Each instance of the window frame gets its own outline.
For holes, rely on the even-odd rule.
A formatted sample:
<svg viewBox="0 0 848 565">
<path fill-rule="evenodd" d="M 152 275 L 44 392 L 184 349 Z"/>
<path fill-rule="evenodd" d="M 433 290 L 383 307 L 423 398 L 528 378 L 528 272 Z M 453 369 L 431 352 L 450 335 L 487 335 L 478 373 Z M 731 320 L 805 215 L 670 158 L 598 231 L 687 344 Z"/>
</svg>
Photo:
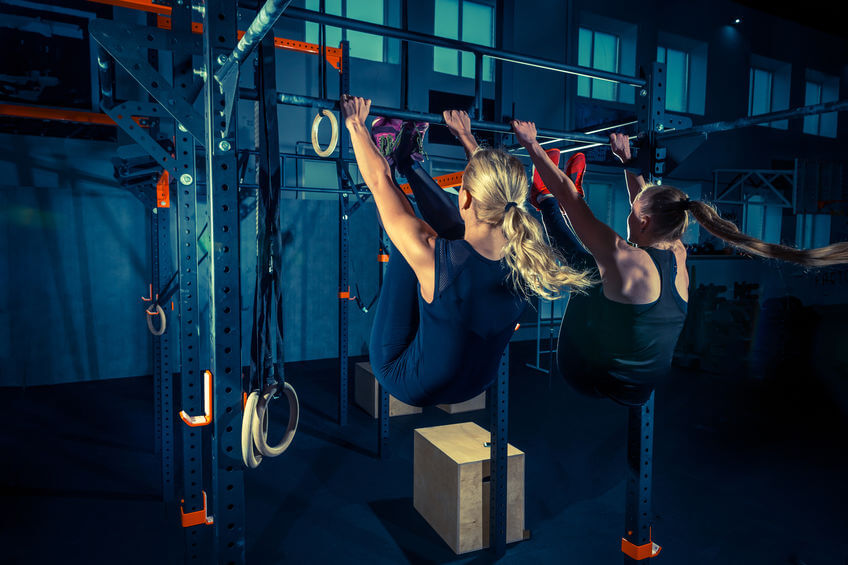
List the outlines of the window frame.
<svg viewBox="0 0 848 565">
<path fill-rule="evenodd" d="M 485 6 L 491 9 L 492 16 L 491 21 L 491 45 L 473 44 L 493 48 L 496 41 L 497 15 L 497 9 L 495 0 L 457 0 L 457 9 L 458 13 L 457 30 L 457 41 L 464 41 L 463 36 L 464 6 L 466 2 Z M 475 80 L 475 68 L 471 69 L 470 76 L 463 75 L 463 53 L 469 53 L 461 50 L 455 50 L 448 48 L 441 48 L 443 49 L 455 52 L 457 60 L 457 73 L 440 70 L 435 67 L 436 63 L 435 53 L 439 46 L 433 46 L 433 64 L 432 68 L 433 72 L 444 74 L 455 78 Z M 484 56 L 483 67 L 483 82 L 493 83 L 495 73 L 493 59 Z M 435 29 L 435 1 L 433 4 L 434 24 Z M 439 37 L 444 37 L 448 39 L 455 39 L 442 36 L 437 35 Z M 432 32 L 436 35 L 435 30 Z"/>
<path fill-rule="evenodd" d="M 367 34 L 381 39 L 382 53 L 380 60 L 363 57 L 357 57 L 352 49 L 350 56 L 361 60 L 377 63 L 391 63 L 391 54 L 389 44 L 389 38 L 374 34 Z M 383 10 L 382 19 L 379 25 L 389 26 L 390 17 L 393 12 L 391 4 L 398 0 L 383 0 Z M 334 14 L 327 9 L 326 14 L 347 18 L 348 0 L 340 0 L 341 10 L 342 14 Z M 310 24 L 317 26 L 320 31 L 320 24 L 304 21 L 304 42 L 311 43 L 309 35 L 309 28 Z M 332 28 L 340 31 L 342 41 L 348 39 L 347 35 L 349 30 L 328 25 L 327 28 Z M 308 5 L 314 2 L 320 6 L 320 0 L 305 0 L 304 5 L 307 9 L 311 9 Z M 328 43 L 328 47 L 337 47 L 336 45 L 332 45 Z M 318 40 L 316 36 L 314 43 L 317 44 Z M 316 7 L 314 11 L 320 10 Z"/>
<path fill-rule="evenodd" d="M 591 41 L 589 49 L 590 62 L 587 68 L 591 68 L 597 70 L 602 70 L 594 66 L 596 34 L 601 33 L 615 38 L 615 70 L 603 72 L 620 73 L 622 54 L 622 39 L 620 35 L 615 33 L 600 30 L 580 25 L 578 28 L 578 38 L 583 30 L 591 33 Z M 586 77 L 578 77 L 578 96 L 595 100 L 600 100 L 606 102 L 619 102 L 619 83 L 608 83 L 608 81 L 602 81 L 606 84 L 612 84 L 613 90 L 613 95 L 612 99 L 602 98 L 595 95 L 595 88 L 597 79 Z M 589 93 L 588 96 L 580 94 L 580 88 L 581 80 L 587 80 Z M 578 39 L 578 57 L 579 57 L 579 41 Z"/>
</svg>

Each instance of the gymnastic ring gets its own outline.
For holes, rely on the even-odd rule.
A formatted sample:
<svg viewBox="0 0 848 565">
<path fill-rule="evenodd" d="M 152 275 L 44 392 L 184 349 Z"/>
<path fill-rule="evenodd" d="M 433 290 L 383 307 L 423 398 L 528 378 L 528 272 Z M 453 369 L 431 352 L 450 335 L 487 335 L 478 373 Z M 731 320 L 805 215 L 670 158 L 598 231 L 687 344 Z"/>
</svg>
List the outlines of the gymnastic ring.
<svg viewBox="0 0 848 565">
<path fill-rule="evenodd" d="M 258 391 L 253 391 L 247 397 L 244 409 L 241 436 L 241 443 L 243 460 L 246 466 L 252 469 L 258 467 L 262 460 L 262 454 L 258 452 L 255 446 L 252 429 L 256 414 L 256 407 L 259 397 Z"/>
<path fill-rule="evenodd" d="M 165 313 L 161 305 L 155 304 L 156 310 L 151 312 L 151 308 L 155 305 L 152 304 L 146 311 L 147 315 L 147 323 L 150 333 L 155 336 L 161 336 L 166 331 L 166 318 Z M 159 330 L 154 329 L 153 318 L 157 315 L 160 317 L 161 325 Z"/>
<path fill-rule="evenodd" d="M 318 156 L 323 157 L 328 157 L 335 151 L 339 137 L 338 122 L 334 113 L 326 109 L 322 109 L 315 117 L 312 124 L 311 137 L 313 149 Z M 325 150 L 321 150 L 318 140 L 318 132 L 319 126 L 324 116 L 330 118 L 331 130 L 331 142 Z"/>
<path fill-rule="evenodd" d="M 253 420 L 253 426 L 252 430 L 254 443 L 260 454 L 269 457 L 275 457 L 281 455 L 290 445 L 295 436 L 299 420 L 299 401 L 294 388 L 287 381 L 283 386 L 283 392 L 289 401 L 289 419 L 287 428 L 280 442 L 275 446 L 269 446 L 267 442 L 268 428 L 268 404 L 278 390 L 278 385 L 270 385 L 264 389 L 256 405 L 256 416 Z"/>
</svg>

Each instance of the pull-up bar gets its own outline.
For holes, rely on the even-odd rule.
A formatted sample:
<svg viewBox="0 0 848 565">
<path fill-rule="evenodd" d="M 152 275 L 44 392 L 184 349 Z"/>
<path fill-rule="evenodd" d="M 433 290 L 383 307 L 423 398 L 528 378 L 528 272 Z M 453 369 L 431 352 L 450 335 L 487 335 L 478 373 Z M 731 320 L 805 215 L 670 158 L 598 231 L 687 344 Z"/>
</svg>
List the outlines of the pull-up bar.
<svg viewBox="0 0 848 565">
<path fill-rule="evenodd" d="M 377 106 L 371 106 L 371 115 L 415 121 L 428 122 L 432 124 L 443 124 L 444 120 L 442 114 L 409 111 Z M 314 97 L 284 93 L 277 93 L 277 102 L 282 104 L 320 109 L 327 109 L 338 110 L 339 104 L 337 100 L 323 99 Z M 608 143 L 608 138 L 576 132 L 567 132 L 542 129 L 537 132 L 540 137 L 549 137 L 589 143 Z M 509 134 L 513 131 L 509 124 L 478 120 L 471 120 L 471 127 L 475 129 Z"/>
<path fill-rule="evenodd" d="M 476 53 L 506 62 L 531 66 L 543 69 L 619 83 L 635 87 L 644 87 L 648 83 L 645 79 L 583 67 L 565 64 L 549 60 L 501 50 L 490 47 L 411 31 L 407 31 L 387 26 L 332 15 L 290 6 L 285 13 L 285 17 L 338 27 L 418 43 Z"/>
</svg>

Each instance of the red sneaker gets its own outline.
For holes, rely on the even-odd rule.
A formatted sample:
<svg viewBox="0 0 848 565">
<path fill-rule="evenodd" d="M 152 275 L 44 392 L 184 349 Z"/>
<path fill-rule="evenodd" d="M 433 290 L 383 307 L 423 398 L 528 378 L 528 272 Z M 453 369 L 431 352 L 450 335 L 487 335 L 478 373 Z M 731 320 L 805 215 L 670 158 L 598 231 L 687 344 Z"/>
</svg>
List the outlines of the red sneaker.
<svg viewBox="0 0 848 565">
<path fill-rule="evenodd" d="M 540 210 L 539 201 L 539 196 L 551 193 L 544 184 L 538 172 L 534 166 L 533 177 L 530 193 L 530 203 L 538 210 Z M 554 148 L 545 151 L 551 161 L 558 166 L 560 159 L 560 149 Z"/>
<path fill-rule="evenodd" d="M 586 161 L 583 153 L 574 153 L 569 159 L 566 165 L 565 170 L 566 175 L 571 179 L 581 197 L 585 197 L 582 185 L 586 167 Z"/>
</svg>

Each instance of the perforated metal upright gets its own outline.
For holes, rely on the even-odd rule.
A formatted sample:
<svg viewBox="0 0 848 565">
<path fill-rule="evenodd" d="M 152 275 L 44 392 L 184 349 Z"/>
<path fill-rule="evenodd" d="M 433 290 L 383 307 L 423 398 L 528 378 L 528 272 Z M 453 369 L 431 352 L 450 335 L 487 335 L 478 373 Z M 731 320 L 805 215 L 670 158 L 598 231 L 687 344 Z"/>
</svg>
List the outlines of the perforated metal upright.
<svg viewBox="0 0 848 565">
<path fill-rule="evenodd" d="M 623 562 L 627 564 L 648 560 L 659 551 L 659 546 L 652 543 L 651 534 L 652 512 L 651 508 L 654 405 L 654 393 L 643 406 L 629 408 L 627 431 L 627 458 L 625 524 L 625 535 L 622 541 L 622 549 L 625 553 Z"/>
<path fill-rule="evenodd" d="M 490 512 L 490 549 L 498 559 L 505 554 L 506 546 L 507 495 L 508 441 L 508 403 L 509 381 L 509 344 L 501 359 L 497 379 L 489 390 L 488 401 L 490 412 L 491 444 Z"/>
<path fill-rule="evenodd" d="M 241 354 L 239 230 L 236 135 L 238 102 L 233 103 L 230 119 L 231 127 L 227 127 L 226 98 L 213 76 L 226 61 L 236 43 L 236 4 L 228 0 L 207 0 L 204 13 L 204 64 L 207 76 L 203 102 L 205 118 L 206 174 L 210 240 L 211 294 L 209 308 L 210 369 L 214 377 L 214 416 L 211 446 L 212 456 L 212 514 L 214 518 L 214 561 L 225 565 L 237 565 L 245 562 L 245 507 L 243 465 L 241 458 Z"/>
<path fill-rule="evenodd" d="M 378 439 L 378 454 L 380 458 L 387 458 L 390 453 L 390 446 L 389 442 L 390 434 L 390 396 L 388 391 L 377 383 L 379 394 L 378 400 L 379 404 Z M 390 242 L 388 236 L 383 228 L 378 226 L 381 249 L 379 260 L 379 265 L 378 287 L 382 290 L 384 277 L 388 258 L 388 253 Z"/>
<path fill-rule="evenodd" d="M 659 137 L 666 130 L 666 115 L 665 111 L 666 95 L 666 64 L 654 62 L 646 85 L 638 92 L 637 103 L 638 130 L 645 133 L 646 137 L 643 141 L 644 150 L 651 150 L 650 161 L 650 181 L 660 184 L 665 173 L 665 165 L 666 149 L 658 146 Z"/>
<path fill-rule="evenodd" d="M 336 162 L 340 193 L 339 198 L 339 308 L 338 312 L 339 326 L 339 338 L 338 347 L 340 363 L 339 370 L 339 390 L 338 421 L 341 426 L 347 425 L 349 406 L 349 351 L 348 347 L 350 282 L 349 277 L 349 227 L 350 205 L 349 199 L 351 187 L 347 161 L 348 157 L 348 141 L 344 124 L 340 124 L 338 141 L 339 155 Z M 343 40 L 340 45 L 342 52 L 342 70 L 340 74 L 340 94 L 350 93 L 349 60 L 349 43 Z"/>
</svg>

